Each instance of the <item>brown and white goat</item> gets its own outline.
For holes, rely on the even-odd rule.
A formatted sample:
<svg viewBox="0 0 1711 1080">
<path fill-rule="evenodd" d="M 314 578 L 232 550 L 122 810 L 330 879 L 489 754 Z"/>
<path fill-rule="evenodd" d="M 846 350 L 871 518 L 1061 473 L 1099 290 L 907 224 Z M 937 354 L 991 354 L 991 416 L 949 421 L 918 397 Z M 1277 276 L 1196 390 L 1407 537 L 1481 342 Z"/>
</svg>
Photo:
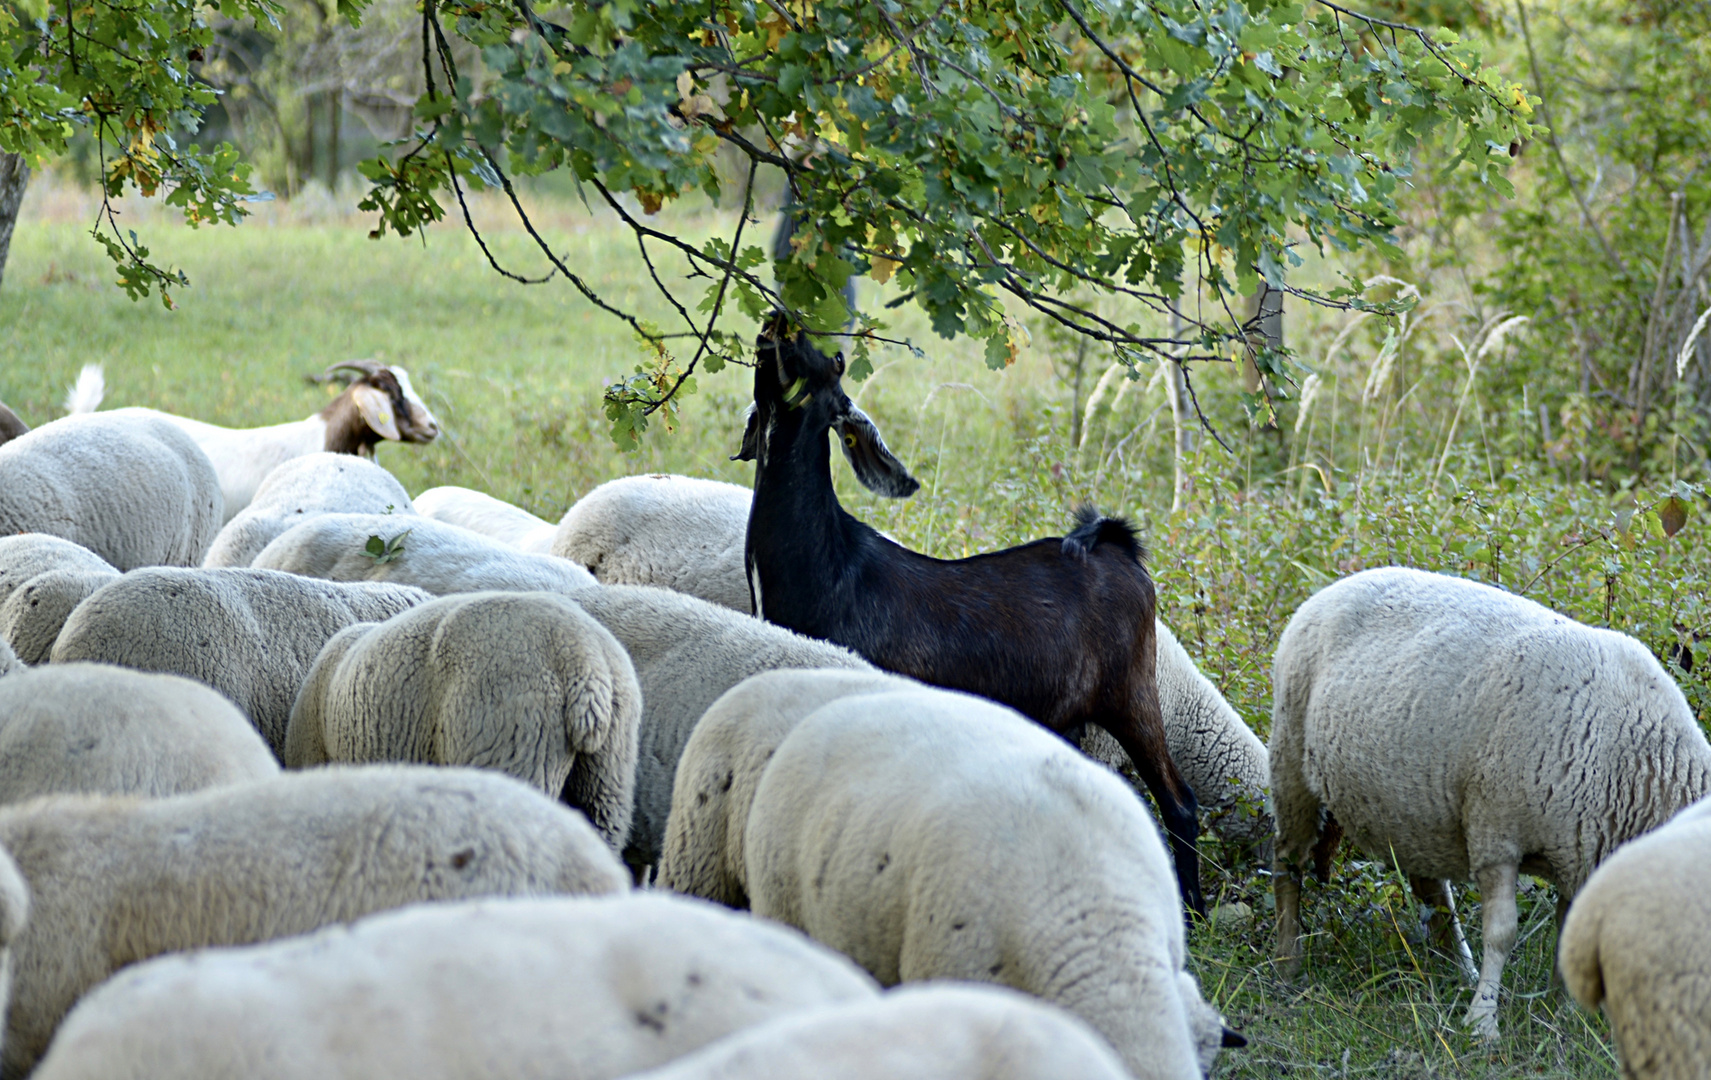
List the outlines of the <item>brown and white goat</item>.
<svg viewBox="0 0 1711 1080">
<path fill-rule="evenodd" d="M 226 502 L 225 521 L 247 506 L 267 474 L 287 460 L 321 451 L 373 457 L 375 445 L 384 440 L 418 443 L 432 442 L 439 434 L 438 421 L 413 389 L 404 368 L 365 359 L 334 364 L 314 381 L 350 380 L 345 390 L 318 413 L 297 422 L 237 430 L 146 408 L 127 408 L 115 412 L 152 415 L 172 422 L 192 437 L 213 461 Z M 75 412 L 92 411 L 101 396 L 100 368 L 92 364 L 86 367 L 73 394 Z"/>
</svg>

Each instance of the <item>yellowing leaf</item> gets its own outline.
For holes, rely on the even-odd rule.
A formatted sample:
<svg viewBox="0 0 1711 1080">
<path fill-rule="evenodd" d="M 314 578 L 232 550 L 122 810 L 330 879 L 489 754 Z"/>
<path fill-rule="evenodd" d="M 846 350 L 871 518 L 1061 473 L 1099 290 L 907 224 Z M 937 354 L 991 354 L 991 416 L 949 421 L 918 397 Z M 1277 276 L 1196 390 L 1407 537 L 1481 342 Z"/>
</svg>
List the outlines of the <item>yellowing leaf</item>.
<svg viewBox="0 0 1711 1080">
<path fill-rule="evenodd" d="M 1684 500 L 1676 496 L 1671 496 L 1663 501 L 1658 508 L 1658 517 L 1665 537 L 1672 537 L 1685 526 L 1688 514 L 1688 507 Z"/>
<path fill-rule="evenodd" d="M 875 281 L 881 284 L 888 282 L 896 269 L 900 265 L 899 261 L 880 256 L 874 256 L 871 261 L 871 268 L 869 276 Z"/>
</svg>

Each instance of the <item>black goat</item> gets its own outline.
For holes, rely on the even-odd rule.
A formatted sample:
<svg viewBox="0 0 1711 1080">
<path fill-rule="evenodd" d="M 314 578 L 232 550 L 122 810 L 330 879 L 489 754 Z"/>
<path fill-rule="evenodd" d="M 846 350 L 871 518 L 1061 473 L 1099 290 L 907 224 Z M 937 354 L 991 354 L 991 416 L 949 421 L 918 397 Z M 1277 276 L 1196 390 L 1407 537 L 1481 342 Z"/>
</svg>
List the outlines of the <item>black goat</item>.
<svg viewBox="0 0 1711 1080">
<path fill-rule="evenodd" d="M 1131 525 L 1084 508 L 1071 535 L 950 562 L 904 549 L 842 510 L 832 486 L 827 431 L 835 428 L 858 480 L 881 496 L 907 497 L 920 487 L 885 446 L 875 426 L 842 392 L 843 356 L 827 357 L 776 317 L 759 338 L 753 408 L 737 459 L 758 461 L 745 561 L 756 615 L 789 629 L 849 647 L 879 666 L 926 682 L 982 695 L 1014 708 L 1075 744 L 1089 722 L 1110 732 L 1125 749 L 1159 806 L 1169 836 L 1184 903 L 1204 914 L 1195 841 L 1198 833 L 1197 801 L 1169 755 L 1155 683 L 1155 594 Z"/>
</svg>

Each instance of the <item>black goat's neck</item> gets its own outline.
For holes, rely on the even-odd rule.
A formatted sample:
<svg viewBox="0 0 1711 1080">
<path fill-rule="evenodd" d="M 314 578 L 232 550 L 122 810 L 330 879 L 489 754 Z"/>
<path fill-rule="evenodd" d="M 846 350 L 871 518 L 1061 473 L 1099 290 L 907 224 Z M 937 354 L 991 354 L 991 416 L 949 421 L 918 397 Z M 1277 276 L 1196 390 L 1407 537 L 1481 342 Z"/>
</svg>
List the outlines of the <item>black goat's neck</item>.
<svg viewBox="0 0 1711 1080">
<path fill-rule="evenodd" d="M 760 614 L 767 620 L 810 636 L 825 637 L 831 632 L 829 620 L 871 530 L 842 509 L 831 481 L 829 425 L 818 402 L 793 410 L 776 402 L 761 405 L 756 480 L 746 545 L 751 584 L 759 589 Z"/>
<path fill-rule="evenodd" d="M 373 457 L 375 444 L 382 438 L 366 423 L 348 389 L 324 408 L 318 415 L 327 423 L 323 446 L 325 452 L 350 454 Z"/>
<path fill-rule="evenodd" d="M 0 403 L 0 444 L 4 443 L 27 433 L 31 429 L 3 403 Z"/>
</svg>

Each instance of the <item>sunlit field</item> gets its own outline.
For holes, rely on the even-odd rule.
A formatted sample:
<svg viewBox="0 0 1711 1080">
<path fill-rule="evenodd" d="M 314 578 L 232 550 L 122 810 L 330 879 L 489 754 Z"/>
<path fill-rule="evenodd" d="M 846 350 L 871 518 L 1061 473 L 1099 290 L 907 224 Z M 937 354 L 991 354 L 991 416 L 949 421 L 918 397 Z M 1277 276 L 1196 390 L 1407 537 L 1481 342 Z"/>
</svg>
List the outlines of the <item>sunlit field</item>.
<svg viewBox="0 0 1711 1080">
<path fill-rule="evenodd" d="M 1191 483 L 1176 491 L 1178 429 L 1156 368 L 1127 375 L 1037 326 L 1013 367 L 988 371 L 975 344 L 942 342 L 905 307 L 892 330 L 921 349 L 879 348 L 873 376 L 849 389 L 923 485 L 913 500 L 887 503 L 860 489 L 838 462 L 838 490 L 851 510 L 916 549 L 951 558 L 1061 532 L 1080 501 L 1132 517 L 1145 533 L 1165 621 L 1263 739 L 1270 730 L 1269 657 L 1292 610 L 1316 588 L 1359 568 L 1398 563 L 1493 581 L 1585 621 L 1633 633 L 1660 655 L 1685 641 L 1693 671 L 1670 667 L 1707 723 L 1706 649 L 1691 634 L 1706 625 L 1705 499 L 1678 484 L 1704 480 L 1703 451 L 1683 446 L 1675 472 L 1614 489 L 1589 483 L 1545 453 L 1536 400 L 1489 384 L 1504 355 L 1495 313 L 1448 305 L 1449 288 L 1418 281 L 1424 300 L 1388 351 L 1380 319 L 1352 327 L 1346 312 L 1289 310 L 1288 343 L 1320 378 L 1312 394 L 1281 386 L 1278 422 L 1269 429 L 1250 423 L 1237 400 L 1238 373 L 1229 366 L 1192 373 L 1214 436 L 1187 415 L 1180 464 Z M 600 404 L 603 381 L 627 374 L 644 355 L 636 339 L 560 281 L 527 288 L 499 278 L 461 226 L 438 226 L 423 241 L 369 240 L 370 221 L 309 202 L 268 208 L 243 227 L 191 231 L 144 207 L 130 207 L 146 242 L 191 277 L 173 309 L 124 297 L 87 229 L 87 197 L 44 183 L 27 201 L 0 294 L 0 397 L 32 425 L 52 420 L 81 364 L 104 365 L 107 407 L 145 405 L 237 427 L 297 419 L 319 409 L 337 390 L 305 379 L 338 361 L 367 356 L 405 366 L 445 432 L 429 447 L 382 445 L 378 458 L 413 493 L 444 483 L 480 488 L 552 520 L 597 483 L 630 473 L 674 472 L 748 483 L 752 468 L 732 461 L 750 388 L 743 368 L 701 378 L 674 434 L 656 423 L 636 452 L 615 449 Z M 1520 942 L 1505 974 L 1501 1043 L 1483 1047 L 1459 1028 L 1471 991 L 1450 960 L 1425 948 L 1404 879 L 1344 850 L 1329 885 L 1304 887 L 1307 959 L 1302 980 L 1287 985 L 1271 972 L 1271 888 L 1264 866 L 1206 839 L 1208 904 L 1245 904 L 1248 911 L 1191 932 L 1194 966 L 1207 992 L 1251 1042 L 1221 1058 L 1221 1077 L 1595 1077 L 1616 1075 L 1604 1025 L 1550 985 L 1555 939 L 1550 886 L 1525 883 Z M 555 249 L 601 293 L 665 321 L 625 230 L 573 203 L 546 203 L 540 213 Z M 542 262 L 525 236 L 483 203 L 489 246 L 504 263 L 538 274 Z M 1678 489 L 1691 511 L 1685 529 L 1667 537 L 1656 508 Z M 691 230 L 730 234 L 731 212 L 680 210 Z M 1476 955 L 1480 946 L 1477 890 L 1457 891 Z M 893 295 L 863 281 L 861 304 L 870 311 Z"/>
</svg>

